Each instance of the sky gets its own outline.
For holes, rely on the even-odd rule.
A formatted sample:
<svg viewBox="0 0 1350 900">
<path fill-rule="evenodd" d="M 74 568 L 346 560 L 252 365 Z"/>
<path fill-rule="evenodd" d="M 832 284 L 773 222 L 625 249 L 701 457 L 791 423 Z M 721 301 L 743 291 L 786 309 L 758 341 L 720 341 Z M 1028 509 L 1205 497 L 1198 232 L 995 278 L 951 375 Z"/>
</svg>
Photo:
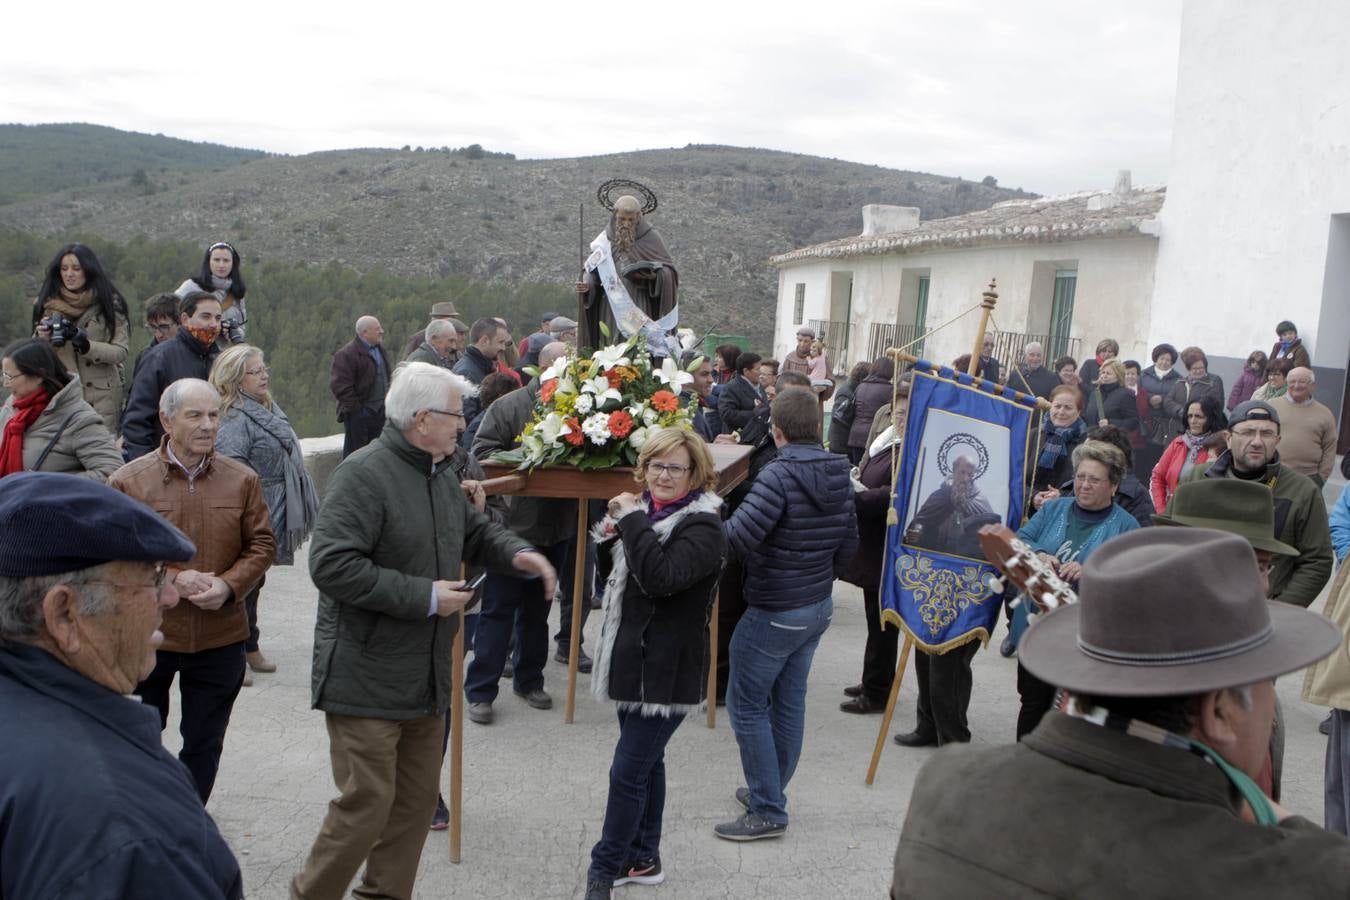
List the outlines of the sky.
<svg viewBox="0 0 1350 900">
<path fill-rule="evenodd" d="M 1181 0 L 1134 0 L 1127 4 L 897 0 L 893 2 L 742 3 L 689 0 L 657 4 L 495 2 L 457 3 L 237 2 L 199 6 L 155 0 L 117 5 L 78 0 L 55 7 L 14 3 L 6 12 L 7 48 L 0 60 L 0 123 L 89 122 L 124 129 L 294 154 L 353 147 L 462 146 L 475 143 L 524 158 L 570 157 L 707 143 L 769 148 L 973 179 L 993 175 L 1001 185 L 1050 194 L 1111 187 L 1118 169 L 1131 169 L 1135 186 L 1166 182 L 1177 66 Z"/>
</svg>

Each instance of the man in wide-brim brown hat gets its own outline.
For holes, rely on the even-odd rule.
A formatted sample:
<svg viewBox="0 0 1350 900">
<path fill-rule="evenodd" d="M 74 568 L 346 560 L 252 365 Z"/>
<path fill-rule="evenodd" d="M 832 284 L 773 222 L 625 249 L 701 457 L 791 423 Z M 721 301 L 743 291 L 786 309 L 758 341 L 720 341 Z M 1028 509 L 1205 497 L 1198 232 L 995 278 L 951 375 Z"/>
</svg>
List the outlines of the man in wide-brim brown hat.
<svg viewBox="0 0 1350 900">
<path fill-rule="evenodd" d="M 1022 638 L 1019 659 L 1034 675 L 1069 692 L 1063 711 L 1053 711 L 1018 745 L 978 749 L 964 745 L 941 749 L 918 775 L 895 860 L 892 898 L 1197 897 L 1342 897 L 1350 884 L 1350 842 L 1284 810 L 1260 792 L 1253 780 L 1267 757 L 1275 700 L 1274 679 L 1328 655 L 1341 643 L 1338 629 L 1314 612 L 1266 600 L 1252 547 L 1237 535 L 1204 528 L 1153 528 L 1129 532 L 1106 543 L 1084 564 L 1079 602 L 1040 617 Z"/>
</svg>

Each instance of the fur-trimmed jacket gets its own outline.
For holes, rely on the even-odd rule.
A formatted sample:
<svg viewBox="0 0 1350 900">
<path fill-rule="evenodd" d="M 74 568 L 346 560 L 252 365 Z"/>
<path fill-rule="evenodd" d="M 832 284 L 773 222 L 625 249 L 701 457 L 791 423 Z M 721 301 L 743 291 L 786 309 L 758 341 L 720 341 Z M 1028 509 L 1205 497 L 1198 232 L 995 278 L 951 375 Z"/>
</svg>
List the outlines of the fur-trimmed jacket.
<svg viewBox="0 0 1350 900">
<path fill-rule="evenodd" d="M 608 516 L 591 531 L 597 542 L 597 574 L 604 582 L 604 619 L 591 679 L 593 695 L 617 702 L 621 708 L 639 710 L 645 715 L 685 714 L 699 710 L 705 698 L 709 615 L 728 547 L 718 512 L 723 499 L 709 491 L 653 525 L 646 510 L 635 510 L 617 521 Z"/>
</svg>

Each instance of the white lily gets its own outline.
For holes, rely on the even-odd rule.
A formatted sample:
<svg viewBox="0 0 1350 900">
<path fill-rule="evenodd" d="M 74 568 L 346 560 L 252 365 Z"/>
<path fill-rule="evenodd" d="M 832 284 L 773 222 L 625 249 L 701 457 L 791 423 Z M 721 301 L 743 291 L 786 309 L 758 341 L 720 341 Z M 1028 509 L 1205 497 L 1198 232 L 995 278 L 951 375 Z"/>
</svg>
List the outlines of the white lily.
<svg viewBox="0 0 1350 900">
<path fill-rule="evenodd" d="M 581 392 L 593 395 L 596 408 L 603 408 L 606 402 L 611 401 L 622 402 L 622 393 L 617 389 L 611 387 L 607 378 L 602 374 L 581 383 Z"/>
<path fill-rule="evenodd" d="M 626 366 L 630 364 L 630 359 L 626 354 L 629 348 L 627 343 L 618 345 L 614 345 L 597 350 L 591 355 L 592 363 L 598 365 L 600 370 L 607 370 L 619 366 Z"/>
<path fill-rule="evenodd" d="M 562 436 L 571 433 L 572 429 L 566 425 L 562 417 L 555 412 L 551 412 L 535 426 L 533 434 L 538 436 L 547 446 L 557 446 Z"/>
<path fill-rule="evenodd" d="M 643 427 L 637 427 L 632 430 L 628 437 L 628 441 L 635 451 L 640 453 L 650 436 L 650 432 L 649 428 Z"/>
<path fill-rule="evenodd" d="M 546 369 L 540 373 L 539 378 L 541 384 L 555 378 L 560 378 L 565 375 L 571 360 L 565 355 L 559 357 Z"/>
<path fill-rule="evenodd" d="M 693 375 L 685 371 L 670 357 L 664 357 L 660 369 L 653 369 L 653 375 L 664 384 L 669 385 L 674 393 L 679 394 L 683 385 L 692 383 L 694 379 Z"/>
</svg>

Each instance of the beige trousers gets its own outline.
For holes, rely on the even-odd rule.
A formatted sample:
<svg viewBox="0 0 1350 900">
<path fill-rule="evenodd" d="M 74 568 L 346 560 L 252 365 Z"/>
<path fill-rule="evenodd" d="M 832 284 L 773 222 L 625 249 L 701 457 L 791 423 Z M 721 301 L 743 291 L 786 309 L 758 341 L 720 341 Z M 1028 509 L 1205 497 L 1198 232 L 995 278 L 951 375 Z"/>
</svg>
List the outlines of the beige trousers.
<svg viewBox="0 0 1350 900">
<path fill-rule="evenodd" d="M 360 883 L 352 892 L 356 898 L 410 900 L 423 847 L 437 802 L 444 720 L 441 716 L 399 721 L 326 714 L 333 776 L 341 795 L 330 802 L 328 812 L 302 871 L 292 880 L 290 896 L 295 900 L 341 900 L 364 860 L 367 867 Z"/>
</svg>

